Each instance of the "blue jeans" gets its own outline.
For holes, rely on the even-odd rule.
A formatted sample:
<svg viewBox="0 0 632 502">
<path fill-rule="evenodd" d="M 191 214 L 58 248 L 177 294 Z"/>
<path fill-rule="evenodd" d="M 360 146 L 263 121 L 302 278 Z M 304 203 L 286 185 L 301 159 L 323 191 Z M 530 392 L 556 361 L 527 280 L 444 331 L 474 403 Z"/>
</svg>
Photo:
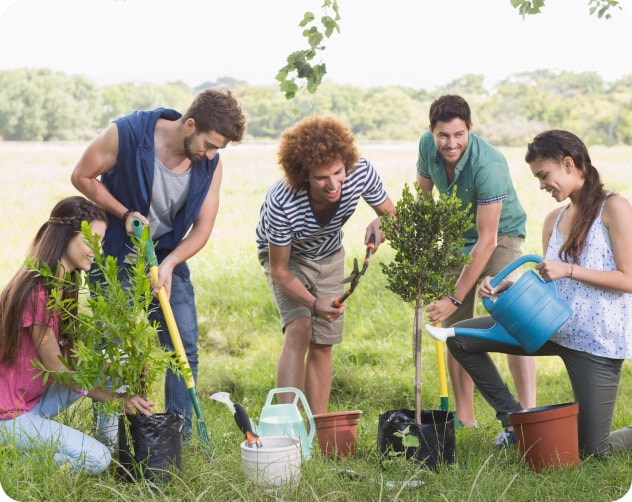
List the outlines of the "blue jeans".
<svg viewBox="0 0 632 502">
<path fill-rule="evenodd" d="M 189 279 L 185 279 L 173 273 L 170 298 L 170 304 L 193 376 L 195 382 L 197 381 L 198 371 L 198 340 L 199 334 L 193 286 Z M 193 408 L 191 398 L 185 384 L 184 380 L 174 375 L 172 371 L 168 370 L 165 379 L 164 391 L 165 395 L 165 412 L 170 413 L 179 413 L 185 417 L 183 432 L 184 437 L 192 435 L 192 422 Z M 160 344 L 173 352 L 174 348 L 160 305 L 157 305 L 151 316 L 151 320 L 158 322 L 160 326 L 159 335 Z"/>
<path fill-rule="evenodd" d="M 69 407 L 82 396 L 59 384 L 53 384 L 46 391 L 37 405 L 30 411 L 8 420 L 0 420 L 0 441 L 5 444 L 13 444 L 16 448 L 27 451 L 39 448 L 51 448 L 54 453 L 54 461 L 56 465 L 61 466 L 67 464 L 74 470 L 83 470 L 91 474 L 97 474 L 107 469 L 111 461 L 111 454 L 107 447 L 95 439 L 77 430 L 62 424 L 52 419 Z"/>
</svg>

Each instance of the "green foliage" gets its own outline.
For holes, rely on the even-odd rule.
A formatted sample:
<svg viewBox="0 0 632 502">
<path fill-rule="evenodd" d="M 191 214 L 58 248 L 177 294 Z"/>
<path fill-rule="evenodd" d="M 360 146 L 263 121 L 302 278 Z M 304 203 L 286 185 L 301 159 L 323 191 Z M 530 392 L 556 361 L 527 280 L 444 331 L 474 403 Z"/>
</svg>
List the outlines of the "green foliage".
<svg viewBox="0 0 632 502">
<path fill-rule="evenodd" d="M 146 397 L 153 384 L 170 368 L 179 375 L 185 370 L 176 360 L 175 354 L 158 345 L 157 324 L 148 320 L 153 298 L 147 269 L 145 248 L 149 235 L 149 229 L 145 228 L 142 239 L 131 238 L 137 249 L 136 258 L 123 277 L 115 257 L 101 255 L 98 240 L 92 236 L 90 225 L 85 220 L 82 224 L 82 233 L 95 255 L 94 281 L 81 275 L 84 294 L 77 300 L 63 299 L 63 292 L 76 287 L 77 281 L 68 276 L 60 279 L 46 267 L 40 267 L 36 270 L 46 278 L 51 288 L 51 307 L 55 307 L 61 312 L 65 327 L 65 334 L 72 341 L 71 362 L 64 361 L 70 372 L 52 374 L 57 381 L 70 382 L 87 391 L 103 385 L 105 378 L 127 388 L 127 393 Z M 39 365 L 45 379 L 51 377 L 51 372 Z"/>
<path fill-rule="evenodd" d="M 65 140 L 92 135 L 92 128 L 96 121 L 97 111 L 100 107 L 99 95 L 94 85 L 84 78 L 76 76 L 67 76 L 62 73 L 43 69 L 25 69 L 0 71 L 0 137 L 10 140 Z"/>
<path fill-rule="evenodd" d="M 588 0 L 589 11 L 591 15 L 597 15 L 597 17 L 607 19 L 611 18 L 611 10 L 616 8 L 620 10 L 622 9 L 619 1 L 615 0 Z M 512 6 L 517 9 L 520 15 L 524 17 L 528 15 L 532 15 L 539 14 L 545 5 L 545 0 L 511 0 Z"/>
<path fill-rule="evenodd" d="M 543 129 L 557 128 L 572 130 L 592 145 L 632 144 L 632 75 L 607 83 L 595 72 L 572 73 L 538 70 L 513 74 L 496 84 L 493 91 L 484 90 L 482 75 L 467 74 L 431 91 L 393 86 L 368 88 L 322 82 L 315 94 L 303 93 L 299 103 L 285 99 L 276 86 L 251 86 L 225 77 L 192 89 L 181 83 L 158 85 L 119 84 L 98 89 L 79 77 L 28 70 L 0 71 L 0 138 L 19 141 L 88 139 L 114 119 L 133 110 L 163 107 L 184 111 L 200 89 L 223 84 L 234 89 L 248 117 L 248 136 L 258 139 L 275 139 L 288 127 L 307 115 L 330 115 L 338 118 L 348 125 L 358 140 L 391 140 L 416 141 L 428 124 L 427 112 L 432 101 L 442 93 L 458 93 L 466 98 L 475 112 L 476 131 L 494 145 L 523 146 Z M 45 78 L 55 83 L 53 90 L 46 82 Z"/>
<path fill-rule="evenodd" d="M 395 217 L 385 216 L 382 223 L 382 228 L 387 240 L 396 253 L 393 262 L 381 266 L 388 279 L 388 288 L 399 296 L 406 302 L 414 302 L 416 307 L 425 305 L 436 299 L 453 294 L 455 278 L 446 278 L 445 273 L 469 263 L 469 255 L 463 255 L 460 250 L 464 243 L 462 236 L 472 225 L 471 217 L 467 213 L 468 208 L 461 209 L 461 200 L 455 195 L 440 194 L 435 200 L 430 194 L 425 198 L 419 185 L 415 183 L 416 198 L 411 192 L 407 183 L 404 187 L 401 199 L 397 202 Z"/>
<path fill-rule="evenodd" d="M 540 13 L 542 8 L 545 4 L 545 0 L 511 0 L 512 6 L 517 9 L 520 14 L 524 17 L 527 15 L 532 15 Z"/>
<path fill-rule="evenodd" d="M 310 94 L 315 92 L 321 83 L 326 71 L 326 65 L 322 63 L 312 64 L 313 59 L 326 48 L 322 43 L 324 38 L 330 38 L 334 31 L 341 32 L 338 23 L 340 19 L 337 0 L 324 0 L 322 7 L 325 14 L 318 19 L 312 12 L 305 12 L 304 16 L 299 25 L 303 30 L 302 35 L 306 38 L 309 48 L 292 52 L 287 58 L 287 64 L 278 71 L 276 78 L 280 83 L 280 88 L 287 100 L 295 98 L 300 88 L 300 84 L 305 85 Z"/>
</svg>

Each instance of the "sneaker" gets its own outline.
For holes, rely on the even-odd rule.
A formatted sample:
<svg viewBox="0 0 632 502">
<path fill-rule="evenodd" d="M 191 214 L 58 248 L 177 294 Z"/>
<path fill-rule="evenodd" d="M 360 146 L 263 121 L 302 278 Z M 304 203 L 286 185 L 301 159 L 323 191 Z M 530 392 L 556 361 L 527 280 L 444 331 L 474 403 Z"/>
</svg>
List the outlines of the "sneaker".
<svg viewBox="0 0 632 502">
<path fill-rule="evenodd" d="M 500 450 L 511 447 L 511 446 L 516 444 L 516 438 L 514 432 L 507 429 L 502 430 L 496 437 L 494 441 L 498 449 Z"/>
</svg>

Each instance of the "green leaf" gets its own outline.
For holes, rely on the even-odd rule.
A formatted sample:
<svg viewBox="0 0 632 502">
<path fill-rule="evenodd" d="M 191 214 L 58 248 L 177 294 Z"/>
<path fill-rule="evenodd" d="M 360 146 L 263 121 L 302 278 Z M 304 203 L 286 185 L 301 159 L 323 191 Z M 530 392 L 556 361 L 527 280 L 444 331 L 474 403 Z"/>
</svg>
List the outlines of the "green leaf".
<svg viewBox="0 0 632 502">
<path fill-rule="evenodd" d="M 299 22 L 299 26 L 301 27 L 305 27 L 305 26 L 313 21 L 314 21 L 315 17 L 313 13 L 308 11 L 304 13 L 303 19 Z"/>
</svg>

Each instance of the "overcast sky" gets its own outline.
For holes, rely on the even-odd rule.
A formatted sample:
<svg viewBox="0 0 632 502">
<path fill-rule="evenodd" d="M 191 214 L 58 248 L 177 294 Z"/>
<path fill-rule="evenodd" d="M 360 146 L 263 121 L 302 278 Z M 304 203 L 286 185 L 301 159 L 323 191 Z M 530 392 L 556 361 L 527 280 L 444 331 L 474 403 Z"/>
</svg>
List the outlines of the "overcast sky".
<svg viewBox="0 0 632 502">
<path fill-rule="evenodd" d="M 181 80 L 193 86 L 227 76 L 258 85 L 276 83 L 274 77 L 290 52 L 306 47 L 297 25 L 306 9 L 321 15 L 321 0 L 0 0 L 0 70 L 25 67 L 41 67 L 85 76 L 100 85 L 133 81 L 163 83 Z M 632 20 L 629 7 L 632 0 L 623 0 L 624 11 L 613 10 L 609 21 L 588 14 L 588 0 L 549 0 L 542 14 L 521 18 L 508 0 L 339 0 L 341 32 L 325 42 L 328 79 L 334 82 L 369 87 L 392 84 L 430 90 L 468 73 L 484 74 L 487 87 L 514 73 L 545 68 L 578 72 L 596 70 L 607 82 L 632 73 Z"/>
</svg>

